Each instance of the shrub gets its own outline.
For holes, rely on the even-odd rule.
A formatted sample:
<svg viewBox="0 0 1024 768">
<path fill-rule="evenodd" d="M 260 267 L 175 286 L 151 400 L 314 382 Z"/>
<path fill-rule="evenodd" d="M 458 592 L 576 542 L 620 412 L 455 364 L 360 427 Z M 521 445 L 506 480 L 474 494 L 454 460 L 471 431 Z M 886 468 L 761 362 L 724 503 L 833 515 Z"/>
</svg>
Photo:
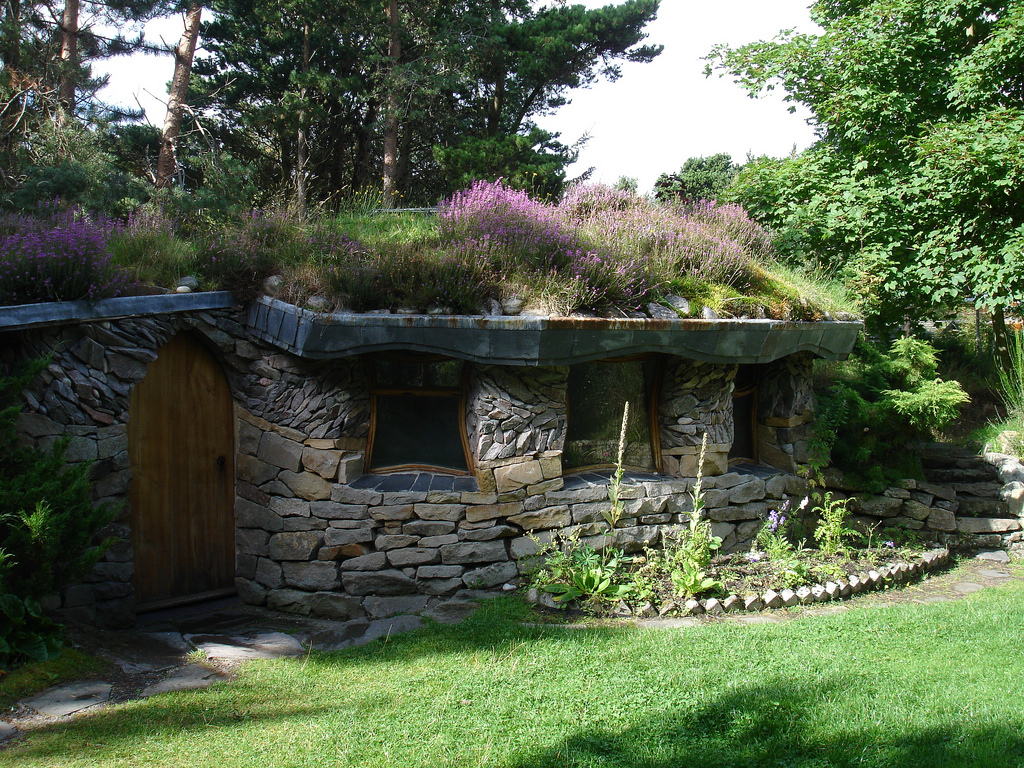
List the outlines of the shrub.
<svg viewBox="0 0 1024 768">
<path fill-rule="evenodd" d="M 827 386 L 820 388 L 814 464 L 822 466 L 831 458 L 832 463 L 872 489 L 880 490 L 892 481 L 907 477 L 921 477 L 920 460 L 908 446 L 919 440 L 932 439 L 932 432 L 944 427 L 957 413 L 959 405 L 967 400 L 967 396 L 956 382 L 944 382 L 936 377 L 937 360 L 934 348 L 926 342 L 916 339 L 900 339 L 884 352 L 868 340 L 860 338 L 849 361 L 833 366 Z"/>
<path fill-rule="evenodd" d="M 59 589 L 91 568 L 103 553 L 104 545 L 94 546 L 97 532 L 113 518 L 114 511 L 108 504 L 94 506 L 90 500 L 89 464 L 66 465 L 67 439 L 59 439 L 50 452 L 20 445 L 15 432 L 19 393 L 45 365 L 43 361 L 35 363 L 20 375 L 0 377 L 0 668 L 24 658 L 44 660 L 57 650 L 60 627 L 42 616 L 37 599 Z"/>
<path fill-rule="evenodd" d="M 9 233 L 0 237 L 0 304 L 11 305 L 51 301 L 94 300 L 122 295 L 133 286 L 128 273 L 114 263 L 108 249 L 108 240 L 120 228 L 115 222 L 105 219 L 89 219 L 76 209 L 62 213 L 52 214 L 48 218 L 8 217 L 4 224 Z"/>
</svg>

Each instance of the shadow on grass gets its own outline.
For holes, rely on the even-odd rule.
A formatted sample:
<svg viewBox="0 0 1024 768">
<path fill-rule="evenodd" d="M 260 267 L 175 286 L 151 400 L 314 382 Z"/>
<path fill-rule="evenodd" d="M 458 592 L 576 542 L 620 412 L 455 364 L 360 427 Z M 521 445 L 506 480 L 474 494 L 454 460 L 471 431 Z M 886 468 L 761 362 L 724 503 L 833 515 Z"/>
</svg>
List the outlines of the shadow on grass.
<svg viewBox="0 0 1024 768">
<path fill-rule="evenodd" d="M 556 744 L 532 751 L 527 757 L 503 763 L 503 768 L 539 768 L 571 766 L 578 768 L 759 768 L 782 766 L 789 768 L 941 768 L 1021 768 L 1024 764 L 1024 738 L 1020 723 L 982 723 L 948 714 L 947 719 L 960 721 L 916 728 L 880 711 L 866 726 L 863 716 L 851 718 L 851 722 L 822 727 L 819 716 L 822 699 L 842 699 L 840 686 L 803 687 L 783 680 L 733 690 L 693 709 L 668 711 L 622 731 L 597 728 L 583 729 Z"/>
<path fill-rule="evenodd" d="M 993 711 L 952 689 L 921 706 L 933 714 L 922 714 L 909 703 L 869 705 L 892 694 L 875 689 L 876 676 L 859 677 L 829 669 L 818 675 L 795 654 L 791 674 L 715 674 L 715 657 L 702 665 L 701 688 L 642 689 L 651 696 L 630 697 L 629 680 L 667 680 L 667 676 L 640 676 L 638 667 L 686 660 L 686 655 L 651 659 L 642 656 L 620 659 L 616 687 L 604 689 L 597 701 L 555 718 L 543 699 L 513 700 L 531 689 L 526 685 L 505 687 L 501 680 L 526 674 L 508 660 L 522 648 L 537 659 L 592 662 L 621 652 L 616 644 L 623 632 L 610 630 L 579 630 L 521 625 L 536 618 L 511 601 L 494 601 L 459 626 L 438 626 L 337 653 L 255 666 L 236 683 L 197 692 L 163 696 L 38 730 L 7 756 L 31 764 L 64 765 L 72 754 L 84 765 L 141 756 L 156 742 L 202 742 L 210 764 L 287 764 L 290 736 L 300 732 L 335 755 L 332 765 L 371 765 L 363 761 L 338 762 L 337 755 L 368 747 L 348 731 L 353 724 L 362 734 L 377 733 L 390 758 L 374 765 L 484 764 L 512 768 L 635 766 L 639 768 L 747 768 L 775 766 L 818 768 L 1024 767 L 1024 714 L 1007 702 L 1002 721 L 973 714 Z M 439 697 L 413 691 L 432 657 L 456 665 L 450 669 L 496 669 L 494 690 L 480 694 L 480 709 L 467 709 L 453 720 L 440 715 L 416 735 L 402 720 L 424 710 L 442 711 Z M 793 640 L 785 625 L 749 626 L 718 651 L 763 654 Z M 582 697 L 584 674 L 569 670 L 549 693 L 556 697 Z M 505 752 L 482 762 L 471 757 L 500 730 Z M 888 612 L 878 627 L 887 637 L 911 635 L 912 628 L 892 625 Z M 585 656 L 544 654 L 545 645 L 584 646 Z M 882 635 L 846 633 L 841 647 L 862 646 Z M 320 677 L 350 682 L 345 693 L 311 682 Z M 710 642 L 710 631 L 681 635 L 680 644 Z M 914 665 L 894 647 L 898 666 L 912 681 Z M 447 736 L 445 752 L 431 753 L 431 734 Z M 814 629 L 834 639 L 826 624 L 842 622 L 843 618 L 820 620 Z M 944 626 L 955 606 L 930 614 Z M 397 676 L 396 685 L 374 689 L 373 681 Z M 953 671 L 940 678 L 952 688 L 957 680 Z M 408 680 L 399 667 L 412 661 Z M 234 741 L 220 740 L 232 729 Z M 218 757 L 228 751 L 236 762 Z"/>
</svg>

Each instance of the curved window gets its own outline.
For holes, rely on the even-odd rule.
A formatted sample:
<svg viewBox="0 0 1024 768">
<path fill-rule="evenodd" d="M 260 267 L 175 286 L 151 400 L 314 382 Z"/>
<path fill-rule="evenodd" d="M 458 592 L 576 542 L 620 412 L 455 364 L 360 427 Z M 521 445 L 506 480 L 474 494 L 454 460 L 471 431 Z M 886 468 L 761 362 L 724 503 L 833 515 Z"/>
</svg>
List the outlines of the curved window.
<svg viewBox="0 0 1024 768">
<path fill-rule="evenodd" d="M 622 463 L 626 468 L 641 471 L 656 471 L 659 463 L 656 440 L 657 431 L 652 425 L 650 404 L 653 400 L 658 362 L 658 358 L 646 357 L 586 363 L 570 367 L 567 388 L 567 429 L 563 460 L 566 471 L 615 466 L 624 407 L 628 401 L 630 412 Z"/>
<path fill-rule="evenodd" d="M 383 354 L 370 358 L 371 382 L 371 430 L 368 448 L 368 464 L 370 472 L 384 472 L 417 469 L 466 475 L 471 469 L 464 420 L 465 408 L 464 361 L 433 356 L 406 354 Z"/>
<path fill-rule="evenodd" d="M 738 365 L 732 400 L 733 407 L 734 439 L 728 455 L 730 463 L 758 462 L 756 439 L 756 414 L 757 388 L 759 373 L 759 365 Z"/>
</svg>

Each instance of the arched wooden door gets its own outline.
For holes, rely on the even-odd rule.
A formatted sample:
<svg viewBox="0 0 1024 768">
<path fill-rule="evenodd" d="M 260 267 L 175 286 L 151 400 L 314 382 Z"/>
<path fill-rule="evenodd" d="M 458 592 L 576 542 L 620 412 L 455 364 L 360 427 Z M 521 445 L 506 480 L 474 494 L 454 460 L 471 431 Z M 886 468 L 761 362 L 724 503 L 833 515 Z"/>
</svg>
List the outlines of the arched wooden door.
<svg viewBox="0 0 1024 768">
<path fill-rule="evenodd" d="M 232 402 L 228 383 L 218 364 L 200 342 L 187 334 L 180 334 L 158 350 L 158 356 L 132 394 L 129 416 L 128 439 L 132 476 L 130 497 L 132 538 L 134 554 L 136 602 L 139 608 L 163 606 L 232 592 L 234 572 L 234 446 Z"/>
</svg>

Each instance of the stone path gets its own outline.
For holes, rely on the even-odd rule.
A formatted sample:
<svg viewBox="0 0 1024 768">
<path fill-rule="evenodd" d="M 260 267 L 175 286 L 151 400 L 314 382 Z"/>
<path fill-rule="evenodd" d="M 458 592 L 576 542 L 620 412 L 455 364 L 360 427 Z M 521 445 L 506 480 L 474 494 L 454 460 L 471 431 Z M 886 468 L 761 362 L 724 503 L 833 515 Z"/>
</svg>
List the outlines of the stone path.
<svg viewBox="0 0 1024 768">
<path fill-rule="evenodd" d="M 91 679 L 59 685 L 23 701 L 0 721 L 0 744 L 18 737 L 21 733 L 68 718 L 86 715 L 112 703 L 176 691 L 203 688 L 232 678 L 233 669 L 241 662 L 253 659 L 303 656 L 309 649 L 330 651 L 362 644 L 422 627 L 422 616 L 405 614 L 342 622 L 289 615 L 242 605 L 233 600 L 205 606 L 199 614 L 194 606 L 150 615 L 133 631 L 111 631 L 75 627 L 69 631 L 74 645 L 84 652 L 111 660 L 113 673 L 101 680 Z M 650 630 L 678 630 L 708 622 L 732 622 L 751 625 L 784 622 L 797 617 L 846 611 L 867 606 L 912 602 L 924 605 L 959 599 L 977 591 L 1015 579 L 1024 579 L 1024 571 L 1005 566 L 1008 560 L 1004 552 L 990 552 L 959 563 L 956 567 L 891 591 L 869 593 L 844 602 L 751 614 L 635 620 L 636 626 Z M 437 602 L 422 614 L 441 623 L 457 623 L 472 614 L 481 599 L 496 594 L 466 591 L 452 599 Z"/>
</svg>

